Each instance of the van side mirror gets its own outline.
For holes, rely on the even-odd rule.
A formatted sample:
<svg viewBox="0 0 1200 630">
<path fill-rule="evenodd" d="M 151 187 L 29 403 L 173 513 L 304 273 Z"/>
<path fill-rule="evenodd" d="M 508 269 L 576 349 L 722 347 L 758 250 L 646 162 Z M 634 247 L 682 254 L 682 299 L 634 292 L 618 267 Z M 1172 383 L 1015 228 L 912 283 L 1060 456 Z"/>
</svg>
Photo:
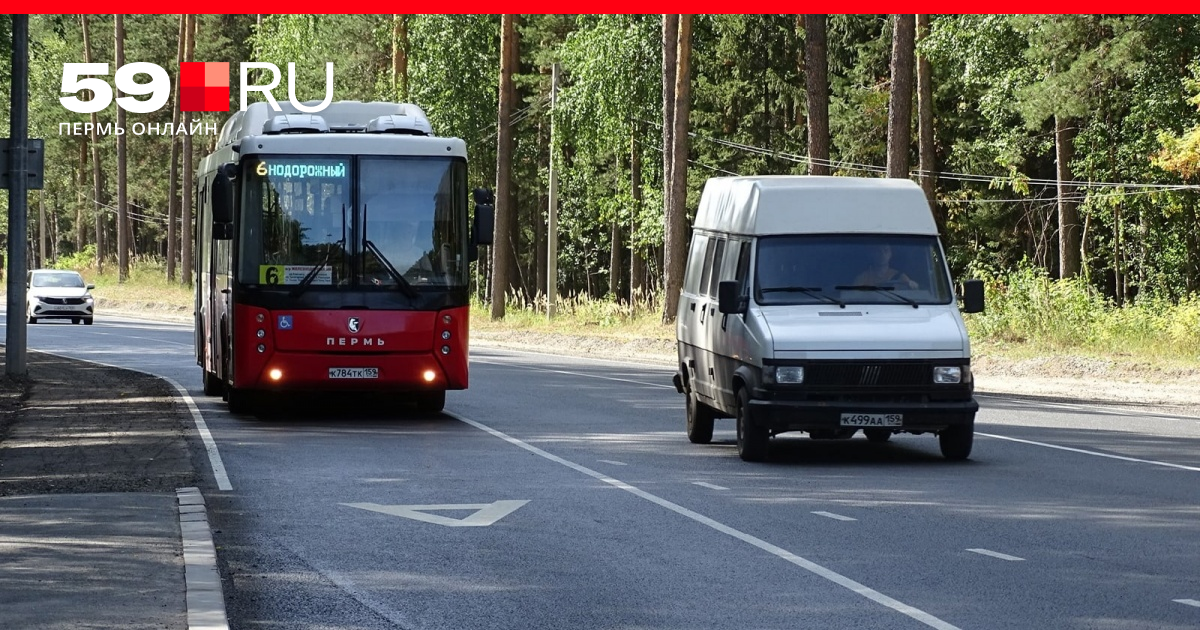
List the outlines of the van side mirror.
<svg viewBox="0 0 1200 630">
<path fill-rule="evenodd" d="M 742 300 L 741 283 L 735 280 L 719 281 L 718 288 L 718 309 L 721 314 L 740 314 L 746 312 L 746 306 Z"/>
<path fill-rule="evenodd" d="M 963 306 L 963 312 L 968 313 L 980 313 L 985 311 L 985 294 L 983 281 L 975 279 L 964 281 Z"/>
</svg>

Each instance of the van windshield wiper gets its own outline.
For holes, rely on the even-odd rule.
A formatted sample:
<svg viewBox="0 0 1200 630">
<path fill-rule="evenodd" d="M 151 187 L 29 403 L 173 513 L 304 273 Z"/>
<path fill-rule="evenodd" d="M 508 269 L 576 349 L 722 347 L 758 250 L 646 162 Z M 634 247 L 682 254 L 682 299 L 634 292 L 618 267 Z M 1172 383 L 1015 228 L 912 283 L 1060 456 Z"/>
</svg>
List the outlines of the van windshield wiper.
<svg viewBox="0 0 1200 630">
<path fill-rule="evenodd" d="M 844 285 L 835 287 L 836 290 L 845 290 L 872 291 L 879 292 L 898 299 L 905 303 L 911 305 L 914 309 L 918 308 L 918 303 L 914 300 L 905 296 L 895 293 L 895 287 L 889 286 L 865 285 Z"/>
<path fill-rule="evenodd" d="M 828 303 L 836 304 L 841 308 L 846 308 L 845 303 L 821 292 L 824 290 L 820 287 L 786 286 L 784 287 L 773 287 L 760 289 L 760 293 L 783 292 L 799 292 L 823 299 Z"/>
</svg>

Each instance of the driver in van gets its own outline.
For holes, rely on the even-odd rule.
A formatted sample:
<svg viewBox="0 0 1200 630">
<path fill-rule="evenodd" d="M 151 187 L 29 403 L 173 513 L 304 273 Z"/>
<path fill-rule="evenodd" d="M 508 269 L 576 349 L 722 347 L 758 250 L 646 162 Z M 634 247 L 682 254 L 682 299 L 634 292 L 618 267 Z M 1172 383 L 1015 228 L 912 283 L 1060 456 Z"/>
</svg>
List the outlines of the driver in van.
<svg viewBox="0 0 1200 630">
<path fill-rule="evenodd" d="M 874 248 L 873 262 L 855 278 L 854 285 L 860 285 L 873 286 L 895 284 L 906 286 L 911 289 L 917 289 L 919 285 L 904 273 L 890 266 L 890 262 L 892 254 L 891 245 L 883 244 Z"/>
</svg>

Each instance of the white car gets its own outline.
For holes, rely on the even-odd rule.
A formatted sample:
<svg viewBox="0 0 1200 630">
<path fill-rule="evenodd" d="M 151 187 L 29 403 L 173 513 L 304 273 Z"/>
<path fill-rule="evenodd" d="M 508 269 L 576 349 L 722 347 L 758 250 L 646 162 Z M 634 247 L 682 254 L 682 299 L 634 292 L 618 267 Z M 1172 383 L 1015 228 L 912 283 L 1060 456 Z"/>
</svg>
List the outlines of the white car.
<svg viewBox="0 0 1200 630">
<path fill-rule="evenodd" d="M 35 324 L 42 319 L 70 319 L 72 323 L 89 325 L 93 324 L 94 300 L 89 291 L 95 288 L 93 284 L 85 284 L 81 275 L 75 271 L 63 270 L 40 269 L 29 271 L 27 279 L 27 315 L 29 324 Z"/>
</svg>

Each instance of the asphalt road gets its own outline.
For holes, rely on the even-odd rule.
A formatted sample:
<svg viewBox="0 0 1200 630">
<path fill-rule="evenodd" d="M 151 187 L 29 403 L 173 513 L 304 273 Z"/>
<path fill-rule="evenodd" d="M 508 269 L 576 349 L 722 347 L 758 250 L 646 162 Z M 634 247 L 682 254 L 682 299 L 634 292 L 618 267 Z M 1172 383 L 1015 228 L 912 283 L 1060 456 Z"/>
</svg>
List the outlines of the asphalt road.
<svg viewBox="0 0 1200 630">
<path fill-rule="evenodd" d="M 420 417 L 384 400 L 296 397 L 271 402 L 266 417 L 230 416 L 219 399 L 202 396 L 189 326 L 103 317 L 90 327 L 45 322 L 28 328 L 30 348 L 157 373 L 187 386 L 203 414 L 228 478 L 225 491 L 206 470 L 208 501 L 232 628 L 324 629 L 611 628 L 1015 628 L 1183 629 L 1200 627 L 1200 419 L 994 397 L 983 398 L 971 462 L 945 463 L 932 436 L 899 436 L 886 445 L 784 436 L 772 442 L 772 464 L 747 464 L 736 458 L 731 420 L 719 421 L 713 446 L 690 445 L 684 435 L 683 401 L 670 384 L 670 371 L 659 367 L 475 348 L 469 391 L 449 393 L 446 414 Z"/>
</svg>

